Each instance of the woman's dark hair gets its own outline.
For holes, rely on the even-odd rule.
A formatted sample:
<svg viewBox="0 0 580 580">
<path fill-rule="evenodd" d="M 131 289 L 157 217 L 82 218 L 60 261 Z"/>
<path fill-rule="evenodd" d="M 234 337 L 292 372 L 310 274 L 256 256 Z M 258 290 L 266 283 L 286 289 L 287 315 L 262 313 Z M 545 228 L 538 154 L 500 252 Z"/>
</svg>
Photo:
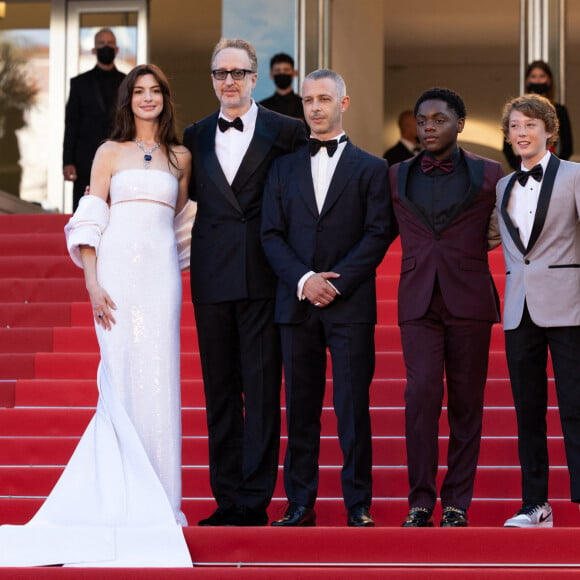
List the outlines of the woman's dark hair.
<svg viewBox="0 0 580 580">
<path fill-rule="evenodd" d="M 131 70 L 124 79 L 119 88 L 113 129 L 109 140 L 120 142 L 129 141 L 136 139 L 136 131 L 135 120 L 131 104 L 135 85 L 138 79 L 146 74 L 154 76 L 161 90 L 163 97 L 163 108 L 159 118 L 159 126 L 156 138 L 166 153 L 172 166 L 178 168 L 172 152 L 171 146 L 180 144 L 177 134 L 175 121 L 174 104 L 167 78 L 158 66 L 151 64 L 138 65 Z"/>
</svg>

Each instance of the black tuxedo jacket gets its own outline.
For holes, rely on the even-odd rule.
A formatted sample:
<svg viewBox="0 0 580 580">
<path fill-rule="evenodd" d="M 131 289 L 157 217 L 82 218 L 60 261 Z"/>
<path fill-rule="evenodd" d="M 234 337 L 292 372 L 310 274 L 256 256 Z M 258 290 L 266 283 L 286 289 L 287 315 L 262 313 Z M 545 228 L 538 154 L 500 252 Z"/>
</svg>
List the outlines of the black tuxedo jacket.
<svg viewBox="0 0 580 580">
<path fill-rule="evenodd" d="M 409 151 L 405 145 L 399 140 L 394 146 L 384 152 L 383 158 L 387 160 L 389 166 L 391 166 L 410 158 L 413 157 L 413 153 Z"/>
<path fill-rule="evenodd" d="M 388 182 L 388 170 L 385 161 L 362 150 L 348 142 L 336 167 L 323 208 L 320 215 L 316 205 L 309 152 L 307 148 L 279 159 L 272 166 L 264 194 L 262 229 L 262 239 L 265 252 L 279 279 L 276 297 L 276 323 L 300 323 L 308 317 L 314 307 L 306 300 L 299 301 L 296 294 L 298 281 L 308 271 L 333 271 L 340 274 L 340 278 L 330 280 L 341 294 L 330 305 L 320 311 L 320 315 L 335 323 L 376 323 L 376 311 L 375 270 L 387 250 L 391 237 L 392 214 Z"/>
<path fill-rule="evenodd" d="M 398 164 L 388 171 L 393 199 L 393 206 L 401 236 L 402 254 L 401 273 L 398 296 L 398 315 L 399 323 L 422 318 L 428 310 L 432 297 L 435 283 L 437 279 L 447 308 L 455 317 L 476 320 L 499 321 L 499 301 L 488 263 L 488 229 L 495 203 L 495 190 L 497 182 L 504 175 L 500 163 L 463 151 L 470 179 L 470 185 L 462 204 L 455 213 L 448 216 L 447 223 L 441 232 L 436 232 L 407 194 L 408 173 L 414 163 L 419 163 L 422 155 Z"/>
<path fill-rule="evenodd" d="M 91 167 L 94 156 L 98 147 L 109 135 L 112 124 L 113 111 L 107 108 L 104 101 L 98 79 L 99 72 L 96 67 L 71 79 L 69 98 L 67 102 L 65 116 L 65 129 L 63 147 L 63 165 L 75 164 L 78 175 L 90 175 Z M 126 75 L 116 69 L 110 72 L 114 79 L 117 89 Z"/>
<path fill-rule="evenodd" d="M 197 213 L 192 232 L 190 277 L 193 302 L 205 304 L 236 300 L 274 298 L 276 279 L 267 261 L 260 243 L 260 225 L 262 198 L 267 173 L 273 160 L 298 148 L 307 142 L 304 123 L 268 110 L 258 105 L 258 114 L 253 138 L 231 186 L 227 181 L 215 152 L 215 141 L 218 111 L 185 129 L 183 142 L 192 153 L 193 168 L 189 196 L 197 202 Z"/>
</svg>

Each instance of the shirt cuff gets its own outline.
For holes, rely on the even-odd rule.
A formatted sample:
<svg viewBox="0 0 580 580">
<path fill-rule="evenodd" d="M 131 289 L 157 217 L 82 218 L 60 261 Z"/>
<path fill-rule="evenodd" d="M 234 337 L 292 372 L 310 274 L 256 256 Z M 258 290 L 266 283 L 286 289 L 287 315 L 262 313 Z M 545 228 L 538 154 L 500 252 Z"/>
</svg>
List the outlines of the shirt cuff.
<svg viewBox="0 0 580 580">
<path fill-rule="evenodd" d="M 301 301 L 305 299 L 305 297 L 303 294 L 303 288 L 305 283 L 309 278 L 315 274 L 315 272 L 313 271 L 309 271 L 300 278 L 297 285 L 297 298 Z"/>
</svg>

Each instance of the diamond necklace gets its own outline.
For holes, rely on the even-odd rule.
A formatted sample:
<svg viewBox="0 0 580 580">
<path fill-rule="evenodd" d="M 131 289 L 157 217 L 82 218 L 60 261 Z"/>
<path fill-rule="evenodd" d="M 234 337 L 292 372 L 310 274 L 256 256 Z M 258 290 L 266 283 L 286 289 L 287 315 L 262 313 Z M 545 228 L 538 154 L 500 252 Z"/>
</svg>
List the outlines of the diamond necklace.
<svg viewBox="0 0 580 580">
<path fill-rule="evenodd" d="M 147 150 L 143 145 L 138 139 L 133 139 L 139 149 L 144 153 L 144 168 L 146 169 L 150 168 L 152 157 L 152 153 L 160 147 L 160 143 L 156 143 L 154 146 Z"/>
</svg>

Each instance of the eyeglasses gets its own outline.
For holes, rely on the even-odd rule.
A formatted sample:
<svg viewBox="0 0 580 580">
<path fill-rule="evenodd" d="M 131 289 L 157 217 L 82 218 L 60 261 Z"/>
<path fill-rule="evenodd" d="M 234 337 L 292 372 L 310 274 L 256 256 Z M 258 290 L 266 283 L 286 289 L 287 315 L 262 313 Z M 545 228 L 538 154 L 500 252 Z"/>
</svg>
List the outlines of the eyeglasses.
<svg viewBox="0 0 580 580">
<path fill-rule="evenodd" d="M 218 69 L 210 71 L 215 79 L 221 81 L 226 80 L 228 74 L 230 74 L 233 80 L 238 81 L 243 80 L 247 74 L 254 74 L 254 71 L 245 69 L 235 69 L 231 70 Z"/>
</svg>

